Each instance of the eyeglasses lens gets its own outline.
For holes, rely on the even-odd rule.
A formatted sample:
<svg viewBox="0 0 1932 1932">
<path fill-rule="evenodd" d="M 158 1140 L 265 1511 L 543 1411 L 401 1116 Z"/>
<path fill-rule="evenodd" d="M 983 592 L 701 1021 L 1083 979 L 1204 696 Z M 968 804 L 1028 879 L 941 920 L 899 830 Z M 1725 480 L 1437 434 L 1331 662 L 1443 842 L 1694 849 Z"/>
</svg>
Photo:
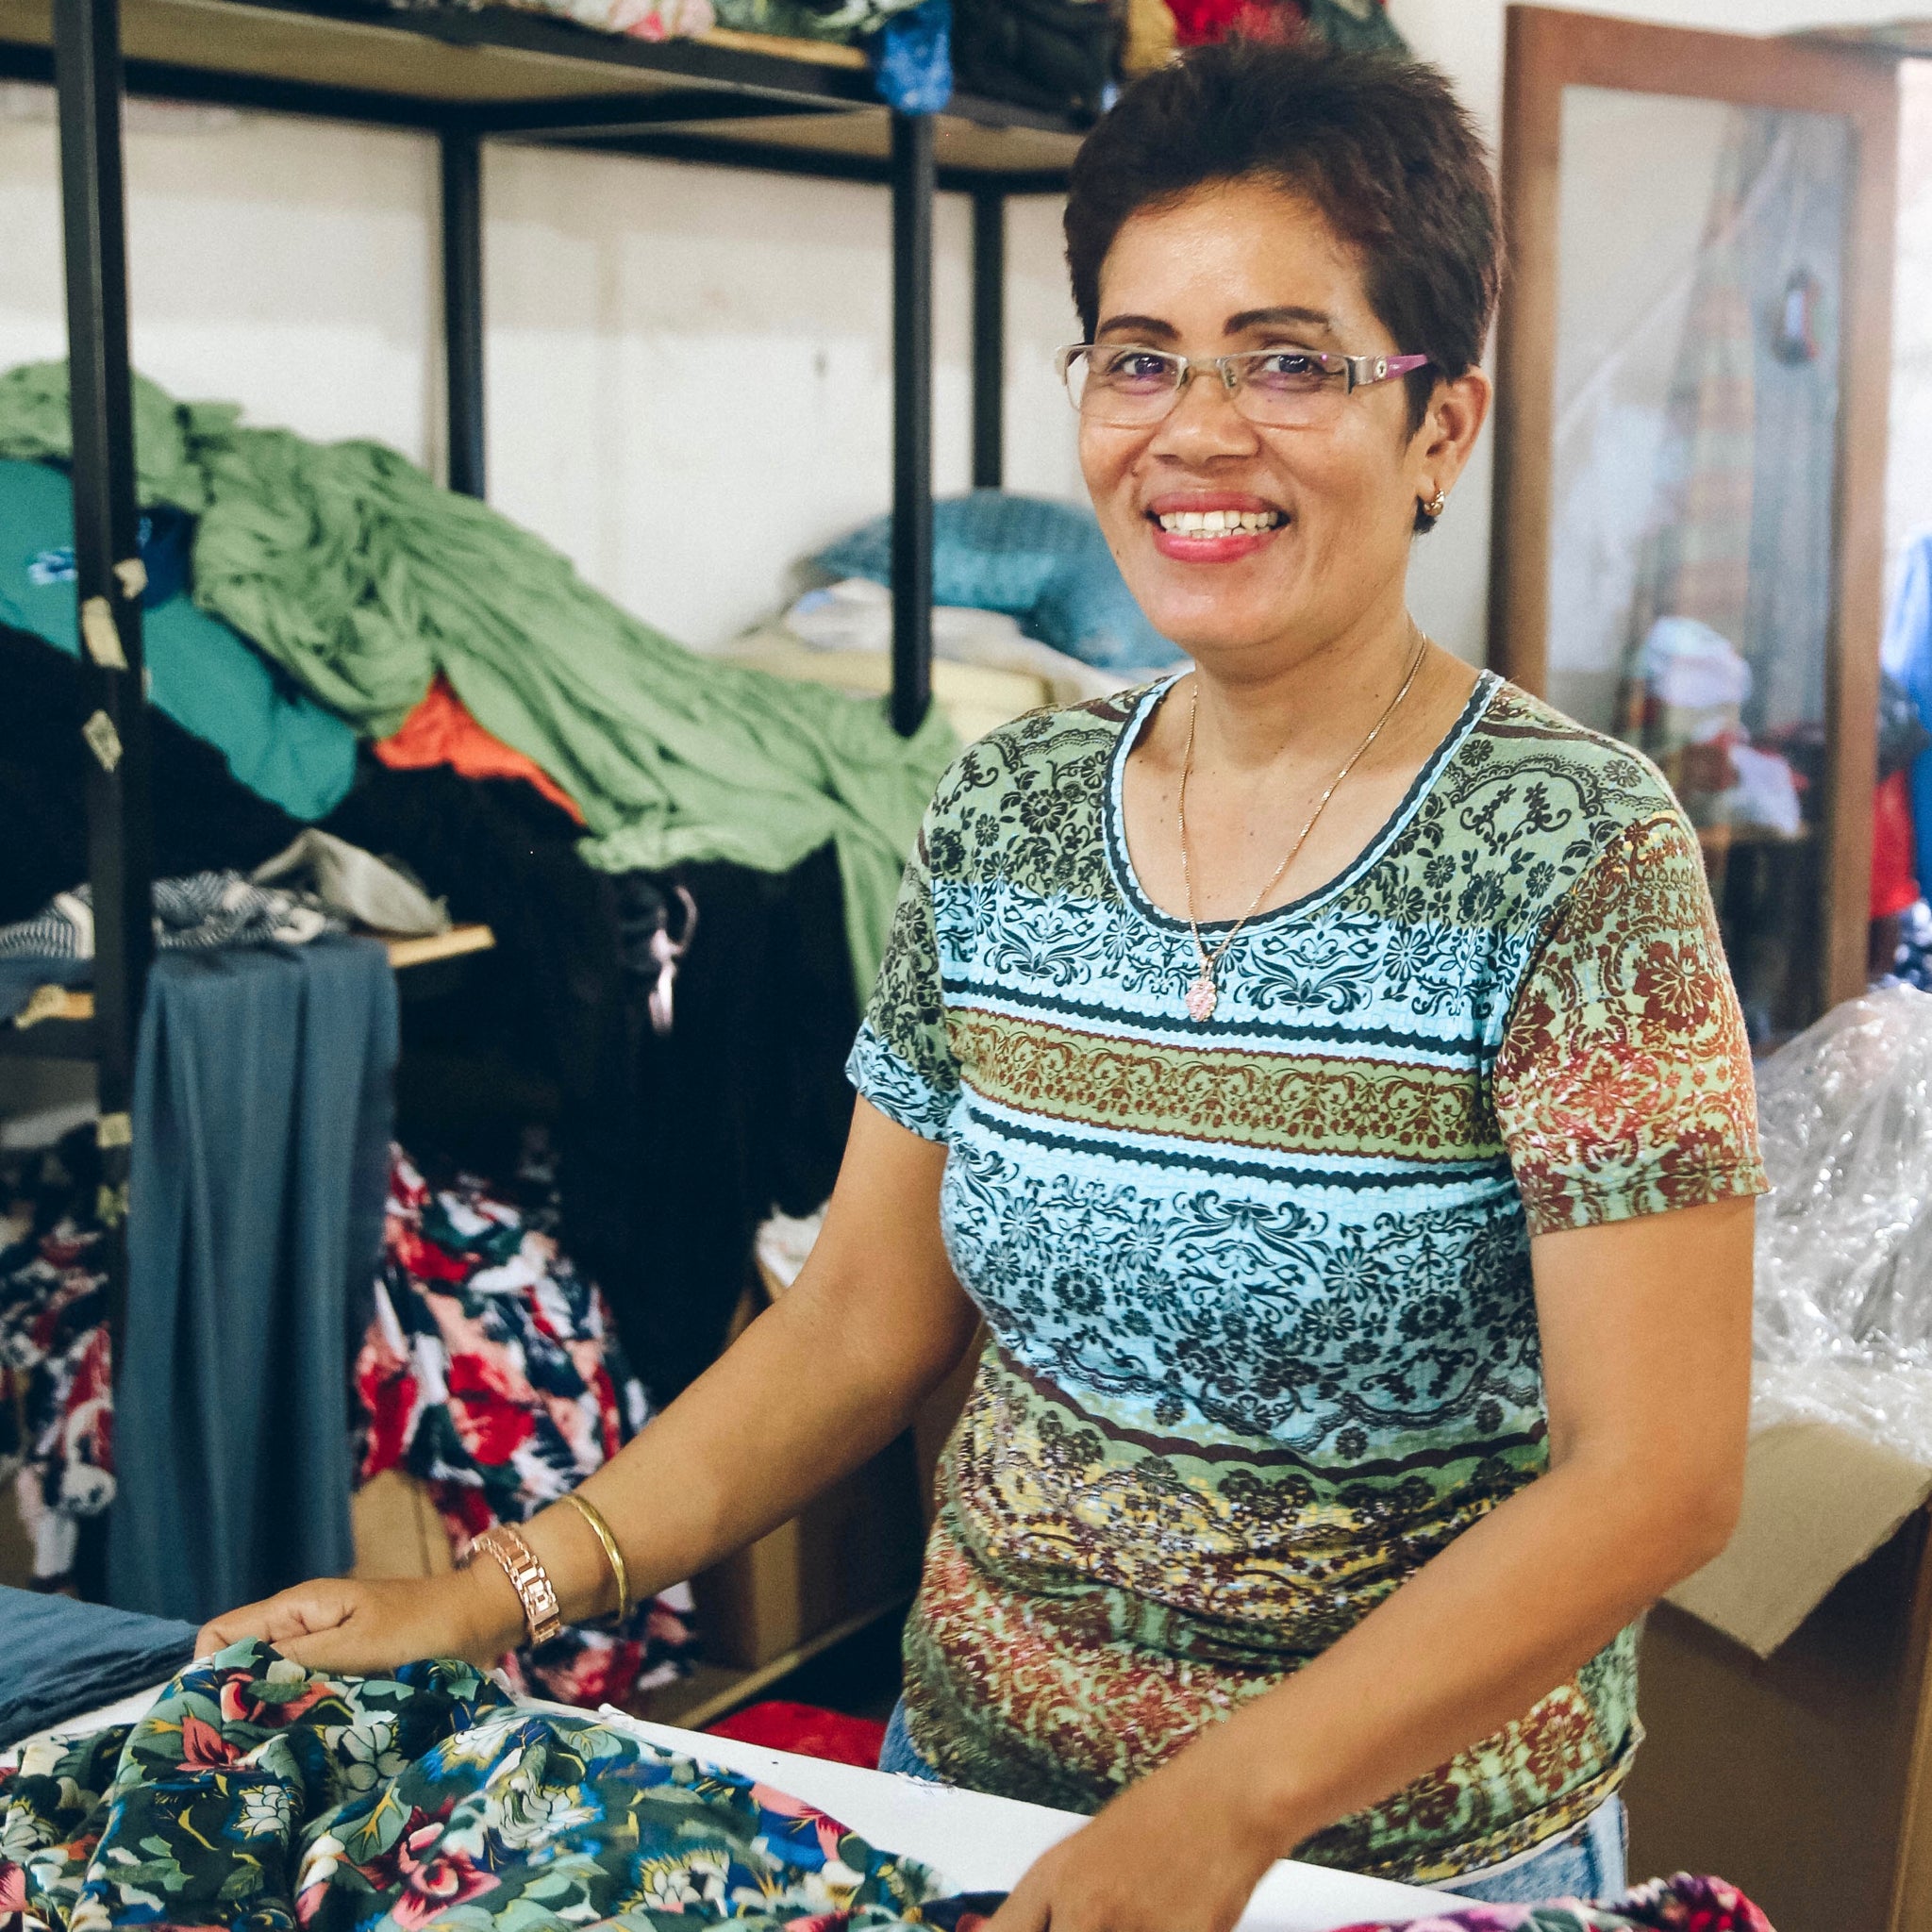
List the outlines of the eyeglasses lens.
<svg viewBox="0 0 1932 1932">
<path fill-rule="evenodd" d="M 1209 364 L 1188 369 L 1178 358 L 1145 349 L 1101 347 L 1069 357 L 1065 373 L 1069 395 L 1084 421 L 1108 426 L 1139 427 L 1156 425 L 1175 406 L 1185 376 L 1224 388 L 1219 373 Z M 1331 420 L 1345 391 L 1345 375 L 1339 359 L 1286 349 L 1253 352 L 1231 360 L 1236 380 L 1229 398 L 1241 415 L 1259 425 L 1314 428 Z"/>
</svg>

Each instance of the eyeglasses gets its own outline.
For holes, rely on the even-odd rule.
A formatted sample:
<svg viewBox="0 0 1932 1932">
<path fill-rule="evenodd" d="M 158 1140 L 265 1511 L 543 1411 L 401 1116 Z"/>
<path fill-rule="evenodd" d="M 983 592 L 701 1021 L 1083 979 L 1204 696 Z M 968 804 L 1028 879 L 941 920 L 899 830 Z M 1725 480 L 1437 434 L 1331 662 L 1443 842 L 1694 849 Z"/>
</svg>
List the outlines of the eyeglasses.
<svg viewBox="0 0 1932 1932">
<path fill-rule="evenodd" d="M 1344 398 L 1357 389 L 1402 375 L 1431 363 L 1427 355 L 1348 356 L 1294 347 L 1278 347 L 1198 358 L 1136 345 L 1077 343 L 1060 349 L 1056 363 L 1074 408 L 1087 423 L 1124 427 L 1149 427 L 1167 417 L 1193 375 L 1212 371 L 1241 415 L 1260 426 L 1321 429 L 1334 421 Z"/>
</svg>

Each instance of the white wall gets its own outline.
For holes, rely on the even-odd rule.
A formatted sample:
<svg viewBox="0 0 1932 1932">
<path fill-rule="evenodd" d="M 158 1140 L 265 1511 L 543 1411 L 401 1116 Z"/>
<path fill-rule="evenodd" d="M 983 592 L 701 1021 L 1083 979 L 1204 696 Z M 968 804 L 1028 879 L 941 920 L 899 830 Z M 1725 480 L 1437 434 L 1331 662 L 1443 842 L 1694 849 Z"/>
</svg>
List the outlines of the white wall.
<svg viewBox="0 0 1932 1932">
<path fill-rule="evenodd" d="M 492 501 L 571 554 L 590 579 L 647 619 L 694 644 L 719 641 L 787 600 L 796 558 L 889 505 L 891 406 L 888 198 L 882 189 L 618 158 L 491 146 L 486 161 L 489 457 Z M 435 469 L 442 462 L 434 146 L 410 134 L 133 103 L 127 130 L 132 336 L 137 367 L 179 396 L 239 399 L 254 419 L 321 438 L 375 435 Z M 1058 201 L 1024 198 L 1009 205 L 1008 475 L 1012 487 L 1062 497 L 1078 493 L 1070 412 L 1051 370 L 1052 350 L 1077 333 L 1060 266 Z M 55 131 L 45 90 L 0 87 L 0 366 L 64 353 Z M 969 481 L 969 217 L 963 198 L 941 196 L 937 224 L 936 483 L 945 491 Z"/>
<path fill-rule="evenodd" d="M 487 175 L 491 479 L 494 501 L 568 550 L 591 579 L 676 636 L 709 644 L 785 598 L 791 562 L 817 541 L 886 506 L 889 484 L 888 242 L 883 191 L 629 159 L 491 149 Z M 431 465 L 440 462 L 432 149 L 410 135 L 136 105 L 128 136 L 134 339 L 139 366 L 181 394 L 239 398 L 257 421 L 285 423 L 312 435 L 375 434 Z M 1010 205 L 1008 483 L 1047 494 L 1076 495 L 1071 426 L 1047 368 L 1051 349 L 1075 333 L 1063 285 L 1055 202 Z M 54 134 L 40 90 L 0 88 L 0 365 L 62 351 Z M 1932 137 L 1920 136 L 1907 192 L 1900 296 L 1902 371 L 1892 470 L 1895 538 L 1931 502 L 1932 375 Z M 1441 529 L 1417 550 L 1412 600 L 1434 635 L 1474 658 L 1484 648 L 1490 482 L 1487 438 Z M 1504 0 L 1391 0 L 1392 16 L 1419 53 L 1442 64 L 1491 130 L 1500 96 Z M 938 485 L 947 491 L 966 483 L 967 227 L 962 205 L 948 201 L 939 219 Z M 1742 31 L 1890 16 L 1897 0 L 1589 0 L 1593 9 Z M 737 374 L 749 364 L 784 391 L 765 407 Z"/>
</svg>

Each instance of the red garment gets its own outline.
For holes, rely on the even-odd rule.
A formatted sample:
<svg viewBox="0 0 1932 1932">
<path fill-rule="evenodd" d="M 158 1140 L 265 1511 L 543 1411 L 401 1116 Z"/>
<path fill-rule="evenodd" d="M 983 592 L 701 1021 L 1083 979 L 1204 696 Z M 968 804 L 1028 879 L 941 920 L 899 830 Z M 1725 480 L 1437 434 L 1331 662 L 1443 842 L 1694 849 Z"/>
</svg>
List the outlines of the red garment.
<svg viewBox="0 0 1932 1932">
<path fill-rule="evenodd" d="M 1174 21 L 1177 46 L 1208 44 L 1236 37 L 1268 42 L 1285 42 L 1300 39 L 1306 27 L 1306 13 L 1296 0 L 1167 0 Z"/>
<path fill-rule="evenodd" d="M 1880 780 L 1874 799 L 1870 918 L 1876 920 L 1896 916 L 1906 910 L 1921 897 L 1921 885 L 1915 874 L 1915 834 L 1907 769 L 1902 769 Z"/>
<path fill-rule="evenodd" d="M 708 1726 L 709 1734 L 829 1761 L 876 1770 L 886 1736 L 886 1724 L 800 1703 L 774 1700 L 758 1703 Z"/>
<path fill-rule="evenodd" d="M 484 730 L 440 674 L 396 734 L 374 743 L 375 754 L 388 766 L 414 770 L 447 764 L 461 775 L 472 778 L 507 777 L 524 779 L 582 824 L 585 818 L 574 801 L 536 762 Z"/>
</svg>

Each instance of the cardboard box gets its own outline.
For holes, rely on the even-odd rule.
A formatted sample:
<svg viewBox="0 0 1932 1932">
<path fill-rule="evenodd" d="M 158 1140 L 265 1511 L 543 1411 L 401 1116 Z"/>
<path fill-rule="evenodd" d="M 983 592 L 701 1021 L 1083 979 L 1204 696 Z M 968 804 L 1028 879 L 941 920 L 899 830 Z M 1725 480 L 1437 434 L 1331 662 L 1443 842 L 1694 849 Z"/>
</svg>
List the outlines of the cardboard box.
<svg viewBox="0 0 1932 1932">
<path fill-rule="evenodd" d="M 1827 1424 L 1783 1424 L 1752 1441 L 1740 1526 L 1725 1552 L 1653 1612 L 1641 1648 L 1640 1709 L 1648 1734 L 1627 1784 L 1633 1876 L 1688 1870 L 1719 1874 L 1745 1890 L 1781 1932 L 1932 1932 L 1932 1721 L 1926 1670 L 1932 1618 L 1932 1546 L 1926 1514 L 1932 1470 Z"/>
<path fill-rule="evenodd" d="M 707 1662 L 753 1670 L 809 1641 L 830 1628 L 908 1598 L 917 1584 L 923 1550 L 924 1519 L 912 1440 L 905 1436 L 809 1504 L 797 1517 L 691 1581 Z M 760 1266 L 761 1291 L 747 1291 L 729 1332 L 731 1341 L 786 1288 Z"/>
</svg>

